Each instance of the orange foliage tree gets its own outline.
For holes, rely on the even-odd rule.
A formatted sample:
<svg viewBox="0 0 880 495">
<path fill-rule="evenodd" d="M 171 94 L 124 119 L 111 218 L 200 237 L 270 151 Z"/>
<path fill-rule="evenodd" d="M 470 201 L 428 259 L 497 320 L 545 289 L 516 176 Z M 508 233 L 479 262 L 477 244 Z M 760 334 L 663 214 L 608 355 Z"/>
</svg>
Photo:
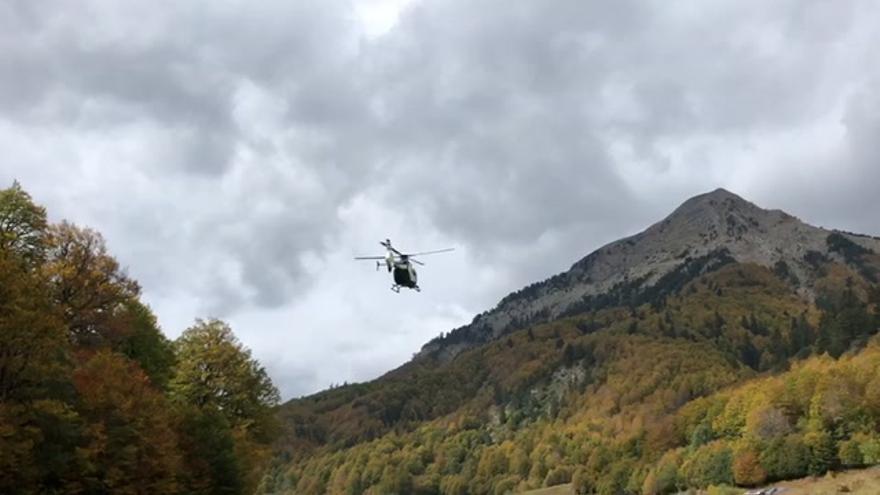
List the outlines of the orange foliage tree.
<svg viewBox="0 0 880 495">
<path fill-rule="evenodd" d="M 176 492 L 181 461 L 174 427 L 175 419 L 173 412 L 164 396 L 150 385 L 149 379 L 136 364 L 108 350 L 101 350 L 74 372 L 73 380 L 79 397 L 81 414 L 89 422 L 85 432 L 86 444 L 79 452 L 85 467 L 81 484 L 85 491 L 132 495 Z"/>
</svg>

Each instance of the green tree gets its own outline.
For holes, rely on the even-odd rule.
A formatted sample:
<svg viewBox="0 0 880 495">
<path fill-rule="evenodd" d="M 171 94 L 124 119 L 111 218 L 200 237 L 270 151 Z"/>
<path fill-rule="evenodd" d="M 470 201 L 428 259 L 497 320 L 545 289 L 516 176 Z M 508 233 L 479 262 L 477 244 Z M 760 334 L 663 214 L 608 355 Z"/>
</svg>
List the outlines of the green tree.
<svg viewBox="0 0 880 495">
<path fill-rule="evenodd" d="M 0 402 L 0 493 L 19 494 L 35 494 L 50 493 L 55 494 L 78 493 L 81 465 L 76 462 L 76 451 L 80 443 L 81 420 L 68 403 L 54 399 L 41 399 L 23 403 Z"/>
<path fill-rule="evenodd" d="M 593 478 L 589 475 L 585 469 L 579 468 L 574 473 L 572 477 L 572 486 L 575 493 L 581 495 L 595 492 L 595 483 Z"/>
<path fill-rule="evenodd" d="M 693 431 L 690 438 L 690 445 L 695 448 L 702 446 L 712 441 L 716 436 L 710 423 L 706 421 L 699 423 Z"/>
<path fill-rule="evenodd" d="M 442 477 L 440 484 L 440 492 L 444 495 L 466 495 L 468 492 L 468 484 L 465 478 L 460 475 L 450 475 Z"/>
<path fill-rule="evenodd" d="M 880 464 L 880 439 L 875 436 L 866 436 L 859 439 L 859 448 L 862 458 L 864 464 L 869 465 Z"/>
<path fill-rule="evenodd" d="M 175 375 L 169 385 L 170 394 L 178 403 L 191 405 L 212 419 L 211 413 L 216 413 L 223 417 L 233 436 L 235 454 L 245 491 L 250 492 L 255 488 L 270 454 L 269 445 L 273 439 L 277 426 L 273 408 L 279 402 L 279 394 L 262 366 L 252 357 L 250 352 L 236 338 L 228 325 L 220 320 L 213 319 L 208 321 L 198 320 L 194 326 L 184 331 L 175 343 L 178 362 Z M 215 424 L 215 431 L 225 435 L 223 428 Z"/>
<path fill-rule="evenodd" d="M 18 182 L 14 182 L 10 188 L 0 190 L 0 250 L 14 253 L 32 264 L 40 262 L 45 254 L 47 221 L 45 209 L 33 203 L 30 195 L 23 190 Z"/>
<path fill-rule="evenodd" d="M 775 438 L 763 447 L 759 455 L 761 465 L 766 471 L 768 480 L 790 479 L 802 477 L 808 473 L 810 458 L 810 450 L 799 435 L 790 435 L 784 438 Z"/>
<path fill-rule="evenodd" d="M 393 495 L 403 495 L 412 493 L 413 485 L 413 479 L 409 472 L 402 466 L 394 466 L 388 465 L 383 472 L 382 476 L 378 485 L 378 493 Z"/>
<path fill-rule="evenodd" d="M 811 345 L 814 338 L 814 332 L 806 318 L 805 314 L 801 313 L 797 318 L 792 317 L 790 323 L 790 328 L 788 336 L 788 355 L 793 356 L 797 354 Z"/>
<path fill-rule="evenodd" d="M 860 449 L 858 440 L 854 439 L 841 442 L 839 449 L 839 458 L 843 466 L 849 468 L 862 466 L 864 461 L 862 453 Z"/>
<path fill-rule="evenodd" d="M 642 485 L 642 493 L 646 495 L 657 495 L 675 492 L 680 484 L 678 465 L 679 460 L 679 455 L 676 451 L 671 451 L 662 457 L 655 468 L 648 473 Z"/>
<path fill-rule="evenodd" d="M 705 488 L 710 485 L 732 484 L 734 480 L 732 470 L 733 454 L 730 448 L 721 441 L 716 441 L 699 448 L 685 460 L 682 466 L 682 473 L 690 486 Z"/>
<path fill-rule="evenodd" d="M 542 484 L 546 487 L 554 486 L 570 482 L 572 478 L 572 469 L 567 466 L 558 466 L 549 471 Z"/>
<path fill-rule="evenodd" d="M 180 447 L 184 457 L 184 468 L 181 481 L 185 492 L 192 495 L 237 495 L 244 492 L 244 484 L 241 466 L 236 454 L 233 433 L 228 421 L 219 411 L 212 409 L 201 409 L 188 405 L 179 405 L 181 419 L 179 426 Z"/>
<path fill-rule="evenodd" d="M 131 300 L 124 303 L 124 307 L 120 313 L 119 317 L 123 324 L 129 328 L 125 336 L 119 344 L 118 349 L 127 356 L 136 361 L 154 384 L 161 389 L 165 389 L 174 371 L 175 359 L 173 344 L 164 336 L 159 327 L 156 318 L 149 307 L 136 300 Z"/>
<path fill-rule="evenodd" d="M 837 464 L 837 447 L 831 435 L 824 431 L 807 433 L 805 440 L 810 449 L 811 455 L 808 470 L 811 475 L 816 476 L 824 475 L 828 471 L 835 468 Z"/>
<path fill-rule="evenodd" d="M 633 471 L 633 464 L 631 460 L 624 459 L 612 463 L 609 467 L 606 475 L 601 478 L 596 484 L 596 490 L 599 495 L 616 495 L 622 493 L 626 493 L 626 488 Z"/>
<path fill-rule="evenodd" d="M 835 358 L 847 351 L 854 342 L 867 336 L 876 331 L 871 316 L 868 312 L 868 306 L 857 297 L 852 290 L 847 289 L 841 296 L 839 301 L 831 305 L 823 315 L 820 321 L 818 346 L 822 350 L 826 351 Z"/>
<path fill-rule="evenodd" d="M 251 352 L 240 343 L 226 323 L 216 319 L 198 320 L 194 326 L 185 330 L 175 343 L 178 359 L 177 372 L 170 385 L 173 396 L 183 402 L 202 408 L 210 408 L 221 412 L 233 426 L 243 425 L 259 433 L 271 416 L 271 410 L 280 400 L 279 394 L 262 366 L 251 356 Z"/>
</svg>

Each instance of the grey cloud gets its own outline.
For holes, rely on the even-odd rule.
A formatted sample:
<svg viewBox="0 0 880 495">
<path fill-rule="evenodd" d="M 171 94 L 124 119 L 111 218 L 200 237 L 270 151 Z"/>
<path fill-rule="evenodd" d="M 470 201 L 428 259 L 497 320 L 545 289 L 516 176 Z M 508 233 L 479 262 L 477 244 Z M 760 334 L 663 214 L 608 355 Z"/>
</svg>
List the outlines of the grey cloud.
<svg viewBox="0 0 880 495">
<path fill-rule="evenodd" d="M 869 212 L 877 211 L 878 75 L 870 63 L 877 40 L 874 2 L 831 3 L 820 1 L 674 3 L 561 1 L 522 3 L 456 0 L 412 3 L 392 30 L 377 39 L 362 38 L 348 1 L 262 2 L 82 2 L 16 0 L 0 4 L 0 133 L 21 136 L 24 143 L 51 144 L 50 134 L 82 155 L 70 163 L 101 184 L 70 184 L 94 213 L 125 255 L 138 264 L 150 291 L 174 285 L 220 317 L 255 308 L 281 308 L 316 289 L 308 260 L 322 260 L 348 228 L 339 211 L 364 196 L 401 215 L 402 225 L 414 225 L 468 248 L 468 253 L 516 285 L 562 269 L 600 244 L 632 232 L 659 218 L 686 196 L 725 185 L 750 198 L 780 200 L 780 206 L 829 222 L 850 218 L 854 229 L 880 232 Z M 751 146 L 759 158 L 778 137 L 833 118 L 845 101 L 838 146 L 825 157 L 809 157 L 801 168 L 770 164 L 758 172 L 731 169 L 729 155 Z M 48 159 L 67 159 L 63 150 L 9 166 L 15 158 L 2 159 L 0 177 L 18 176 Z M 822 197 L 840 213 L 836 219 L 802 197 Z M 137 170 L 137 179 L 111 173 L 117 165 Z M 839 176 L 829 172 L 828 159 L 841 161 Z"/>
<path fill-rule="evenodd" d="M 836 172 L 847 177 L 847 189 L 842 196 L 844 203 L 839 210 L 849 216 L 856 230 L 876 235 L 880 235 L 880 174 L 880 148 L 877 143 L 877 136 L 880 136 L 880 70 L 875 78 L 851 96 L 848 103 L 844 121 L 847 131 L 847 150 L 849 166 L 841 164 Z"/>
<path fill-rule="evenodd" d="M 825 114 L 840 94 L 831 85 L 837 79 L 824 71 L 836 68 L 840 43 L 846 42 L 855 11 L 847 8 L 829 13 L 824 2 L 787 3 L 760 10 L 755 3 L 721 4 L 688 12 L 681 6 L 647 8 L 644 3 L 620 3 L 612 6 L 574 2 L 516 5 L 488 3 L 420 3 L 402 19 L 401 25 L 371 53 L 388 145 L 400 154 L 397 186 L 388 195 L 406 201 L 408 191 L 423 191 L 419 198 L 440 227 L 485 247 L 486 242 L 524 242 L 546 232 L 572 225 L 578 214 L 601 215 L 607 223 L 617 223 L 635 197 L 621 177 L 620 164 L 607 157 L 608 139 L 631 143 L 646 163 L 660 171 L 669 169 L 669 157 L 657 147 L 664 142 L 702 136 L 747 141 L 753 133 L 779 131 Z M 607 92 L 616 91 L 632 111 L 617 114 Z M 831 25 L 814 38 L 811 31 L 822 21 Z"/>
<path fill-rule="evenodd" d="M 130 10 L 96 1 L 75 8 L 61 1 L 7 3 L 2 20 L 10 47 L 0 58 L 3 73 L 17 76 L 0 78 L 2 117 L 25 127 L 63 127 L 94 133 L 128 129 L 131 134 L 151 135 L 142 165 L 155 185 L 175 176 L 194 174 L 193 179 L 177 178 L 183 186 L 166 191 L 166 202 L 155 205 L 165 221 L 174 224 L 185 237 L 164 237 L 184 259 L 166 261 L 200 266 L 207 259 L 230 264 L 225 273 L 186 281 L 202 293 L 209 310 L 230 312 L 244 304 L 276 306 L 289 300 L 288 294 L 307 286 L 300 259 L 306 252 L 321 249 L 322 229 L 331 224 L 335 203 L 344 186 L 338 184 L 337 159 L 319 150 L 323 146 L 337 148 L 339 125 L 352 118 L 360 101 L 354 88 L 340 71 L 356 47 L 357 34 L 341 3 L 311 2 L 250 4 L 245 2 L 214 4 L 211 8 L 163 3 L 131 5 Z M 295 143 L 295 149 L 256 149 L 244 138 L 246 122 L 236 122 L 233 117 L 235 90 L 249 81 L 279 96 L 289 115 L 288 125 L 308 137 Z M 266 172 L 258 162 L 246 174 L 268 176 L 256 189 L 240 186 L 204 186 L 204 181 L 228 181 L 243 145 L 258 153 L 256 160 L 316 160 L 315 170 L 321 194 L 305 199 L 284 180 L 283 173 Z M 275 200 L 284 208 L 270 216 L 251 211 L 256 200 Z M 123 228 L 136 239 L 157 234 L 134 226 Z M 211 210 L 224 212 L 219 219 Z M 236 187 L 244 193 L 229 194 Z"/>
<path fill-rule="evenodd" d="M 314 106 L 318 98 L 304 90 L 330 65 L 340 65 L 355 47 L 353 29 L 338 3 L 325 2 L 265 3 L 229 2 L 212 7 L 179 5 L 175 2 L 134 4 L 127 7 L 94 1 L 76 7 L 65 2 L 45 1 L 9 3 L 0 25 L 7 27 L 6 44 L 9 48 L 0 55 L 0 70 L 15 77 L 0 78 L 0 106 L 6 115 L 22 122 L 58 125 L 61 117 L 70 126 L 108 129 L 141 121 L 167 127 L 169 135 L 184 135 L 179 159 L 164 163 L 164 172 L 180 171 L 223 175 L 228 169 L 238 132 L 231 117 L 233 95 L 241 82 L 252 80 L 286 94 L 292 105 Z M 311 114 L 299 112 L 296 119 L 319 121 L 329 105 L 317 106 Z M 330 101 L 335 95 L 329 91 L 321 96 Z"/>
<path fill-rule="evenodd" d="M 319 383 L 318 373 L 313 369 L 301 367 L 292 364 L 281 360 L 273 360 L 265 364 L 267 370 L 273 381 L 279 389 L 283 398 L 288 399 L 305 395 L 330 385 L 330 383 Z"/>
</svg>

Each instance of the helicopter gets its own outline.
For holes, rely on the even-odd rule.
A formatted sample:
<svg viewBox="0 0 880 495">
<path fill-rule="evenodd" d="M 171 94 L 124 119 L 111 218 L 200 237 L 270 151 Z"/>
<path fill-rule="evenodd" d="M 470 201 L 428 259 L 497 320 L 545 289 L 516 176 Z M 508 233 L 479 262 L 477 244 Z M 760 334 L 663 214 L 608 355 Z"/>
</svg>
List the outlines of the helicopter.
<svg viewBox="0 0 880 495">
<path fill-rule="evenodd" d="M 417 283 L 417 274 L 413 264 L 425 265 L 414 257 L 453 251 L 455 248 L 449 248 L 431 251 L 412 253 L 403 253 L 392 246 L 390 239 L 384 241 L 380 241 L 380 245 L 386 248 L 386 252 L 385 256 L 369 256 L 355 257 L 354 260 L 376 260 L 376 270 L 378 271 L 384 263 L 389 273 L 393 272 L 394 283 L 391 288 L 392 291 L 399 293 L 402 287 L 412 289 L 418 292 L 421 290 Z"/>
</svg>

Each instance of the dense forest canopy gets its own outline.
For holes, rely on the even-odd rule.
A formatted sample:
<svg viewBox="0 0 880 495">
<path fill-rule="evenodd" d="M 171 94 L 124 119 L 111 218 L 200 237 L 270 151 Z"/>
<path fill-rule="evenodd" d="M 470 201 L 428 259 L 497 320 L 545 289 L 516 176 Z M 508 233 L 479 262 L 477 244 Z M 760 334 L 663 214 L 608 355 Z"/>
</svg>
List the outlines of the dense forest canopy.
<svg viewBox="0 0 880 495">
<path fill-rule="evenodd" d="M 273 409 L 280 396 L 262 367 L 236 338 L 227 323 L 214 319 L 198 320 L 173 343 L 164 336 L 151 309 L 140 300 L 140 287 L 108 252 L 100 233 L 66 222 L 49 224 L 45 209 L 36 204 L 17 182 L 0 192 L 0 494 L 225 494 L 252 493 L 260 480 L 277 427 Z"/>
</svg>

